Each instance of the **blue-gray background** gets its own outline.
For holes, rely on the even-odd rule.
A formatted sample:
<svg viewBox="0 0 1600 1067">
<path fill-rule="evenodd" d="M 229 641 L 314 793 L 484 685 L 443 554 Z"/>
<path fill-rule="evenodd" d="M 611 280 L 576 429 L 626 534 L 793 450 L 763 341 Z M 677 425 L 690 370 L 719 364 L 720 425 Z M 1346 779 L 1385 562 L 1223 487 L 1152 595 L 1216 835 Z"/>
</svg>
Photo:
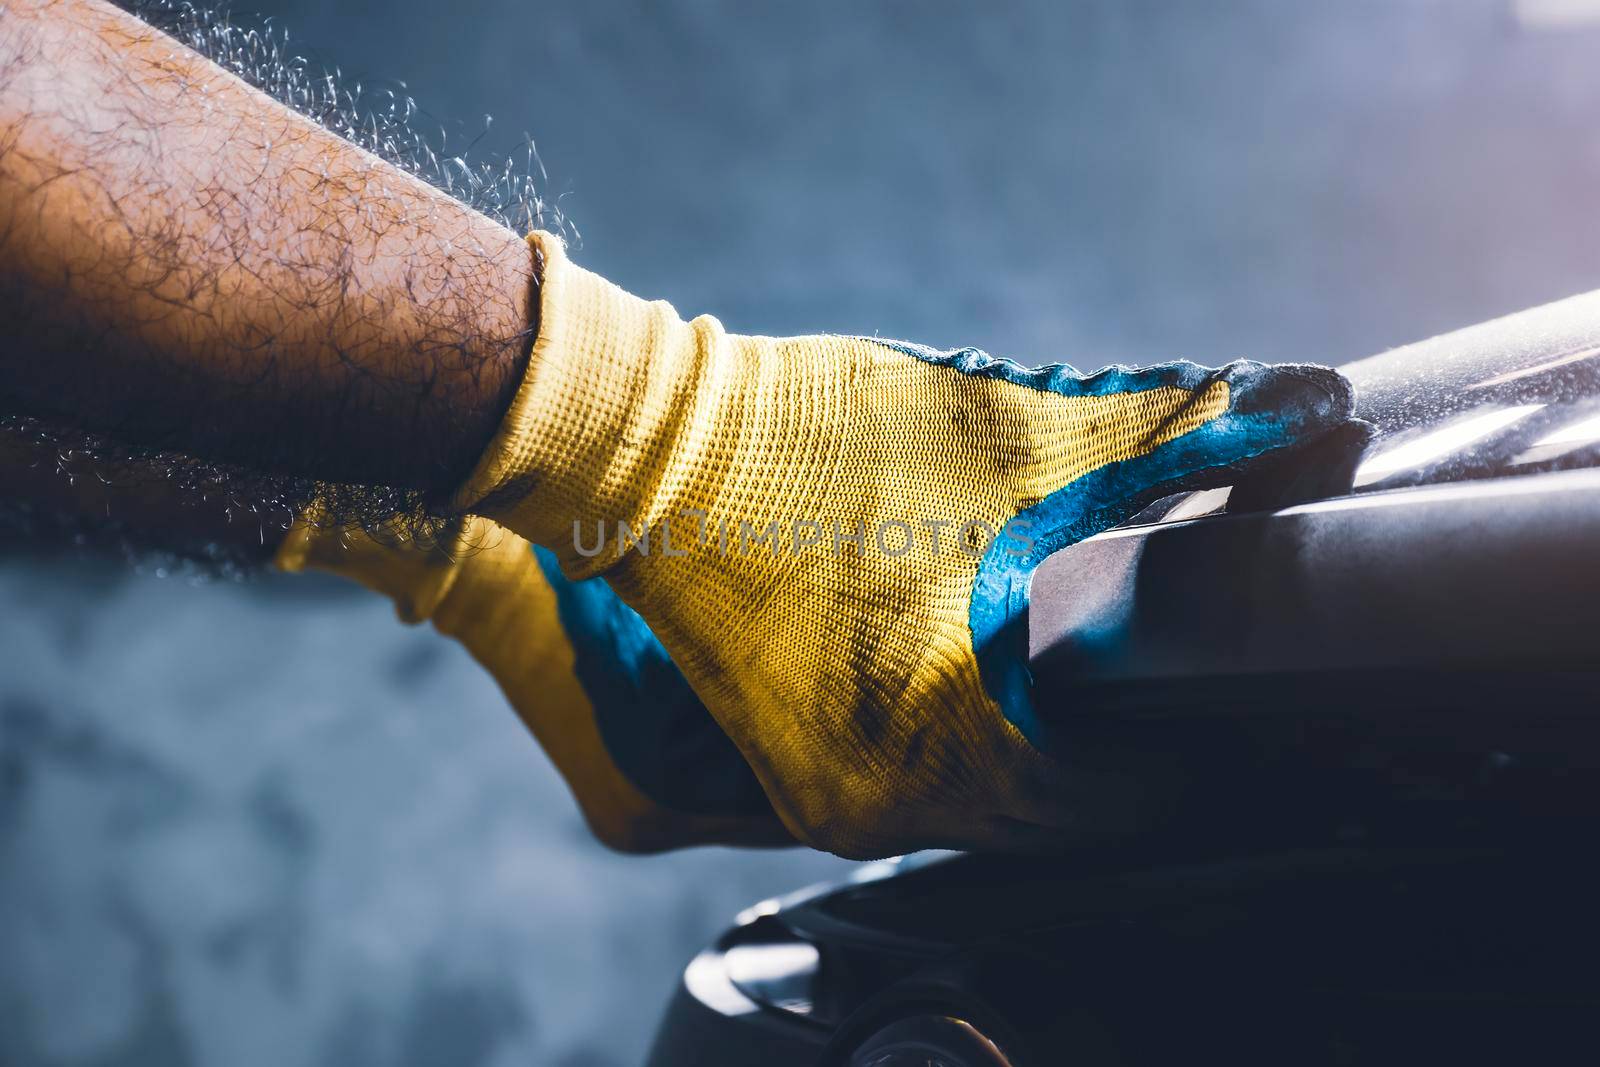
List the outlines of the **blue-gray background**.
<svg viewBox="0 0 1600 1067">
<path fill-rule="evenodd" d="M 597 3 L 586 0 L 260 2 L 308 52 L 358 78 L 405 81 L 432 115 L 475 129 L 490 111 L 503 148 L 531 132 L 583 238 L 578 258 L 631 288 L 750 331 L 870 331 L 1078 365 L 1175 357 L 1343 360 L 1600 283 L 1600 24 L 1533 30 L 1509 0 L 1058 2 Z M 636 1063 L 680 965 L 739 905 L 844 867 L 824 856 L 710 850 L 645 860 L 609 856 L 588 840 L 560 783 L 465 655 L 353 590 L 312 580 L 203 583 L 100 563 L 0 560 L 0 1064 L 72 1067 L 609 1065 Z"/>
</svg>

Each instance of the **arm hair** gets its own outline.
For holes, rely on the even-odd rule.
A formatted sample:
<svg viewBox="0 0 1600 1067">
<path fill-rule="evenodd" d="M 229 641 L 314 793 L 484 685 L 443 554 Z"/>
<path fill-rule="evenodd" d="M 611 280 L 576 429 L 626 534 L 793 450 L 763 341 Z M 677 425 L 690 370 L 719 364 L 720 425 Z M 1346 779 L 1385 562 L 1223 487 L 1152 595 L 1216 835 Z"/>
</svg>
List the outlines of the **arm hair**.
<svg viewBox="0 0 1600 1067">
<path fill-rule="evenodd" d="M 520 376 L 535 323 L 534 268 L 526 245 L 515 233 L 310 121 L 136 18 L 96 0 L 8 0 L 0 42 L 0 308 L 8 327 L 0 344 L 0 408 L 151 449 L 183 453 L 273 476 L 389 486 L 437 496 L 458 485 L 496 427 Z"/>
<path fill-rule="evenodd" d="M 162 569 L 181 563 L 194 573 L 239 576 L 269 560 L 290 523 L 314 497 L 326 522 L 430 542 L 438 525 L 425 492 L 388 486 L 324 482 L 214 462 L 28 416 L 0 412 L 0 554 L 28 549 L 109 554 Z M 140 19 L 336 135 L 411 174 L 517 233 L 540 228 L 579 236 L 559 205 L 540 195 L 545 173 L 531 140 L 524 136 L 514 155 L 496 156 L 479 149 L 490 129 L 461 132 L 420 125 L 418 104 L 392 86 L 355 83 L 292 52 L 286 30 L 180 0 L 130 0 L 122 5 Z M 470 147 L 451 151 L 451 133 Z"/>
</svg>

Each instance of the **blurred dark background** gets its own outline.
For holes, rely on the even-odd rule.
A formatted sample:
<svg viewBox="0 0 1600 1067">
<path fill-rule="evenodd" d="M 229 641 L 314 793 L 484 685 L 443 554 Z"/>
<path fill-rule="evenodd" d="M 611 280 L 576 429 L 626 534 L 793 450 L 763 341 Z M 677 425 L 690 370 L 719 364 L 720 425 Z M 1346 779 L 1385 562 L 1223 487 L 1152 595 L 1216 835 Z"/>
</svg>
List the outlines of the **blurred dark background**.
<svg viewBox="0 0 1600 1067">
<path fill-rule="evenodd" d="M 1083 367 L 1175 357 L 1345 360 L 1600 284 L 1600 1 L 1416 0 L 957 3 L 934 0 L 789 4 L 487 0 L 259 3 L 250 5 L 289 29 L 298 48 L 351 78 L 406 84 L 433 120 L 472 137 L 495 115 L 483 146 L 508 150 L 530 133 L 581 239 L 576 258 L 634 290 L 747 331 L 830 330 L 877 333 Z M 352 588 L 314 580 L 200 581 L 156 567 L 12 554 L 0 566 L 0 1064 L 22 1067 L 303 1067 L 596 1067 L 636 1063 L 682 963 L 743 904 L 848 867 L 815 854 L 705 850 L 647 860 L 610 856 L 591 843 L 559 781 L 467 656 Z"/>
</svg>

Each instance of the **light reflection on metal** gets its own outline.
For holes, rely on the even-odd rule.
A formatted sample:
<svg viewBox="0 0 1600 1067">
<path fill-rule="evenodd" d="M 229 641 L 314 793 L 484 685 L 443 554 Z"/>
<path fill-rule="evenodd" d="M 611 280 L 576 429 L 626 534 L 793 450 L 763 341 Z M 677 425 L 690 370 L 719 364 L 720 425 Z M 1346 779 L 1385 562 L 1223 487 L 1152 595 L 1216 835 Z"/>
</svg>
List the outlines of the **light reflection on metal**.
<svg viewBox="0 0 1600 1067">
<path fill-rule="evenodd" d="M 1600 0 L 1512 0 L 1512 10 L 1519 24 L 1528 29 L 1541 30 L 1555 30 L 1577 28 L 1600 28 Z"/>
<path fill-rule="evenodd" d="M 820 965 L 820 954 L 815 946 L 805 941 L 793 941 L 741 944 L 728 948 L 724 955 L 723 970 L 735 989 L 755 1002 L 797 1015 L 809 1015 L 813 1009 L 813 987 Z"/>
<path fill-rule="evenodd" d="M 1564 426 L 1540 438 L 1513 459 L 1514 464 L 1531 464 L 1554 458 L 1600 440 L 1600 414 Z"/>
<path fill-rule="evenodd" d="M 1529 404 L 1495 410 L 1452 423 L 1379 454 L 1363 463 L 1354 474 L 1353 485 L 1359 487 L 1379 481 L 1399 472 L 1424 466 L 1498 432 L 1543 408 L 1545 404 Z"/>
<path fill-rule="evenodd" d="M 686 989 L 701 1003 L 725 1016 L 738 1016 L 758 1012 L 761 1008 L 737 989 L 729 979 L 723 963 L 723 955 L 713 950 L 706 950 L 697 955 L 685 969 L 683 979 Z"/>
<path fill-rule="evenodd" d="M 1222 511 L 1228 502 L 1232 490 L 1231 486 L 1200 491 L 1193 493 L 1180 502 L 1161 518 L 1161 523 L 1168 523 L 1189 520 Z"/>
<path fill-rule="evenodd" d="M 1584 361 L 1600 355 L 1600 345 L 1592 345 L 1560 355 L 1532 366 L 1497 374 L 1468 386 L 1469 389 L 1485 389 L 1521 379 L 1536 376 L 1547 371 L 1560 367 Z"/>
<path fill-rule="evenodd" d="M 768 898 L 742 910 L 735 916 L 735 924 L 739 926 L 746 926 L 764 917 L 776 914 L 781 908 L 781 900 L 777 898 Z"/>
<path fill-rule="evenodd" d="M 1543 445 L 1572 444 L 1584 443 L 1600 437 L 1600 414 L 1561 427 L 1534 441 L 1535 446 Z"/>
<path fill-rule="evenodd" d="M 1600 493 L 1600 470 L 1573 470 L 1535 474 L 1524 477 L 1407 488 L 1403 491 L 1346 496 L 1288 507 L 1279 511 L 1278 515 L 1287 516 L 1358 510 L 1373 510 L 1392 507 L 1410 507 L 1432 503 L 1476 502 L 1507 499 L 1556 491 L 1565 491 L 1587 494 Z M 1117 535 L 1148 535 L 1147 529 L 1113 531 L 1098 536 L 1104 538 Z"/>
<path fill-rule="evenodd" d="M 904 859 L 901 855 L 863 863 L 850 873 L 849 880 L 857 884 L 875 881 L 892 876 L 898 872 Z"/>
</svg>

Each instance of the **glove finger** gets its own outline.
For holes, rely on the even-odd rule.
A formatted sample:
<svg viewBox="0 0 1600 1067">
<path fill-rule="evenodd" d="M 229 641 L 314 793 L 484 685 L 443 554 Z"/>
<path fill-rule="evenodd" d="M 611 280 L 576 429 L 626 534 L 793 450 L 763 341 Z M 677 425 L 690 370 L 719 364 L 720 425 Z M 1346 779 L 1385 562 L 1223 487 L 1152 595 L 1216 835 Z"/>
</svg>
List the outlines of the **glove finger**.
<svg viewBox="0 0 1600 1067">
<path fill-rule="evenodd" d="M 564 577 L 554 554 L 539 546 L 532 552 L 555 595 L 559 620 L 574 651 L 573 670 L 593 706 L 595 726 L 616 768 L 643 794 L 667 809 L 700 816 L 776 820 L 759 782 L 732 740 L 723 732 L 644 620 L 620 599 L 600 577 L 574 582 Z"/>
</svg>

